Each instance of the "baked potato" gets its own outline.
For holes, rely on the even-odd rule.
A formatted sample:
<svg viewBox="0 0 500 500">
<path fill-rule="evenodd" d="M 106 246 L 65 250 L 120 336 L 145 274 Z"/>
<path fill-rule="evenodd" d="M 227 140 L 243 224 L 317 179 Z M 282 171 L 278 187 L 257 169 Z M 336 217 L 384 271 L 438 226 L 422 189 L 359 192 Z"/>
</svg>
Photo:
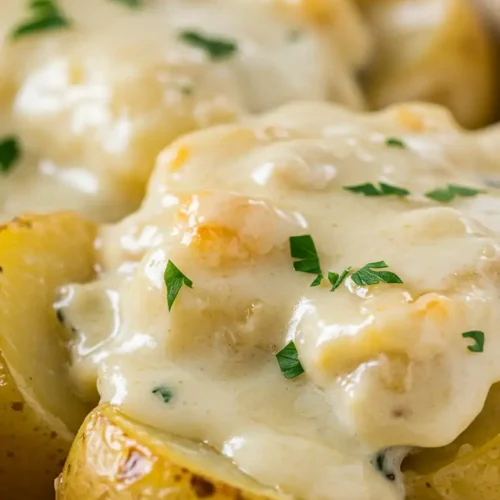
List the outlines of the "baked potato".
<svg viewBox="0 0 500 500">
<path fill-rule="evenodd" d="M 18 136 L 23 152 L 20 163 L 5 176 L 0 186 L 0 220 L 28 211 L 75 209 L 98 221 L 116 221 L 139 206 L 157 155 L 168 143 L 185 133 L 219 123 L 233 122 L 247 112 L 260 112 L 292 100 L 333 100 L 355 108 L 364 107 L 364 99 L 355 75 L 367 60 L 370 37 L 359 13 L 349 0 L 284 2 L 243 0 L 196 2 L 181 0 L 138 3 L 139 8 L 130 8 L 123 2 L 67 0 L 61 8 L 71 23 L 65 30 L 46 31 L 12 40 L 8 34 L 30 14 L 28 8 L 18 0 L 3 0 L 0 4 L 0 33 L 6 38 L 0 49 L 0 135 Z M 207 48 L 211 46 L 202 36 L 231 41 L 227 57 L 213 56 Z M 206 41 L 199 46 L 181 39 L 182 33 L 192 31 Z"/>
<path fill-rule="evenodd" d="M 207 447 L 161 433 L 129 419 L 117 408 L 106 404 L 97 408 L 88 416 L 75 441 L 64 469 L 56 483 L 56 498 L 60 500 L 89 500 L 106 498 L 112 500 L 173 498 L 187 500 L 212 497 L 221 500 L 248 500 L 288 498 L 260 485 L 238 470 L 226 459 Z"/>
<path fill-rule="evenodd" d="M 360 0 L 360 4 L 369 20 L 375 36 L 377 46 L 371 66 L 366 76 L 365 89 L 369 104 L 376 110 L 396 102 L 415 100 L 434 102 L 448 107 L 462 125 L 469 128 L 476 128 L 491 122 L 498 116 L 498 59 L 491 36 L 468 0 Z"/>
<path fill-rule="evenodd" d="M 131 273 L 120 289 L 120 333 L 113 327 L 102 328 L 111 340 L 102 351 L 107 356 L 95 372 L 102 400 L 118 406 L 103 406 L 90 416 L 75 442 L 58 485 L 59 499 L 195 497 L 193 473 L 210 484 L 201 496 L 213 496 L 226 491 L 215 468 L 198 465 L 204 454 L 196 445 L 188 460 L 172 455 L 172 439 L 137 422 L 209 444 L 264 484 L 278 487 L 301 498 L 383 499 L 404 497 L 377 494 L 378 479 L 388 489 L 400 485 L 399 463 L 394 452 L 403 445 L 444 446 L 465 429 L 480 411 L 494 376 L 484 384 L 470 379 L 495 364 L 496 303 L 485 315 L 484 300 L 498 289 L 483 282 L 484 292 L 475 316 L 461 315 L 478 296 L 471 294 L 469 305 L 450 293 L 448 281 L 442 296 L 436 296 L 437 283 L 415 284 L 400 306 L 399 295 L 390 294 L 371 311 L 383 320 L 354 344 L 342 344 L 312 360 L 296 349 L 301 378 L 294 387 L 284 372 L 282 377 L 270 353 L 289 321 L 290 313 L 273 303 L 261 283 L 272 274 L 292 272 L 289 260 L 271 260 L 265 269 L 265 252 L 274 245 L 278 253 L 283 251 L 281 229 L 288 231 L 293 218 L 278 219 L 268 205 L 280 188 L 291 198 L 301 189 L 309 195 L 302 205 L 278 204 L 308 215 L 319 213 L 316 223 L 335 223 L 364 203 L 344 192 L 385 172 L 390 186 L 399 185 L 414 193 L 436 194 L 426 190 L 448 181 L 457 186 L 476 185 L 490 163 L 472 135 L 463 133 L 439 107 L 400 106 L 379 114 L 360 116 L 331 106 L 303 104 L 288 107 L 246 124 L 222 127 L 185 137 L 162 154 L 141 211 L 101 233 L 102 266 L 109 275 L 120 268 L 120 279 Z M 402 212 L 390 212 L 382 225 L 392 239 L 381 252 L 394 260 L 415 251 L 409 261 L 393 268 L 415 273 L 413 280 L 430 279 L 447 264 L 463 239 L 475 238 L 457 217 L 473 222 L 479 215 L 461 200 L 443 207 L 424 200 L 385 200 L 384 211 L 398 203 Z M 326 455 L 327 471 L 323 470 L 316 439 L 325 441 L 331 412 L 325 418 L 312 399 L 302 403 L 298 390 L 326 391 L 354 366 L 376 358 L 382 350 L 392 369 L 380 373 L 385 385 L 367 384 L 360 398 L 350 377 L 349 405 L 357 434 L 365 433 L 369 453 L 349 470 L 363 471 L 342 490 L 336 487 L 350 477 L 334 469 L 336 456 Z M 432 476 L 433 471 L 453 470 L 461 461 L 456 452 L 462 445 L 461 437 L 452 445 L 416 454 L 406 461 L 406 481 L 410 500 L 444 500 L 448 486 Z M 499 431 L 493 411 L 485 410 L 469 430 L 475 452 L 469 455 L 478 468 L 488 460 Z M 336 250 L 350 259 L 360 246 L 358 240 L 344 252 L 341 245 L 357 231 L 366 236 L 368 224 L 374 224 L 373 205 L 335 240 Z M 185 286 L 170 313 L 167 257 L 179 263 Z M 462 336 L 451 333 L 458 326 L 467 334 L 477 327 L 490 332 L 484 357 L 472 352 Z M 459 500 L 477 500 L 469 491 L 488 491 L 500 483 L 493 472 L 489 483 L 469 474 L 467 488 L 461 487 Z M 342 306 L 340 292 L 317 299 L 336 326 Z M 85 333 L 93 323 L 90 307 L 79 308 L 76 300 L 72 325 Z M 481 274 L 476 251 L 472 254 L 459 284 L 466 287 Z M 314 335 L 324 327 L 316 322 L 299 326 L 297 341 L 318 343 Z M 295 288 L 301 299 L 312 281 L 296 282 L 293 274 L 272 291 Z M 493 192 L 489 198 L 473 198 L 477 211 L 486 204 L 493 218 L 500 210 Z M 441 261 L 430 273 L 417 270 L 428 255 Z M 406 373 L 407 353 L 415 349 L 426 352 Z M 310 208 L 322 195 L 339 213 Z M 246 306 L 257 299 L 272 311 L 264 317 Z M 325 165 L 335 165 L 339 179 L 317 175 Z M 456 356 L 456 371 L 445 372 L 444 356 Z M 211 279 L 220 272 L 231 285 L 220 289 Z M 377 477 L 357 494 L 352 492 L 371 472 Z M 483 417 L 490 423 L 488 436 L 476 432 Z M 97 298 L 98 283 L 88 285 L 86 299 Z M 498 266 L 488 260 L 487 277 L 497 278 Z M 260 427 L 253 433 L 247 431 L 255 422 L 279 431 L 268 433 Z M 254 175 L 273 160 L 273 168 L 265 178 Z M 239 264 L 254 259 L 244 275 L 237 274 Z M 421 249 L 435 241 L 433 252 L 421 258 Z M 316 489 L 325 476 L 331 481 L 323 491 Z M 403 247 L 396 248 L 392 236 L 400 234 Z M 245 295 L 254 281 L 259 283 L 258 291 Z M 440 377 L 453 380 L 440 391 Z M 492 324 L 476 327 L 482 315 Z M 251 344 L 252 348 L 249 359 L 241 354 Z M 303 434 L 309 440 L 293 447 Z M 348 262 L 336 264 L 336 269 L 347 269 Z M 396 347 L 416 337 L 415 344 Z M 454 279 L 463 267 L 448 273 Z M 243 455 L 253 438 L 256 445 Z M 328 232 L 316 231 L 316 241 Z M 326 290 L 309 286 L 318 295 Z M 491 457 L 492 472 L 498 458 Z M 365 164 L 357 155 L 364 150 Z M 84 375 L 87 364 L 79 361 Z M 427 467 L 419 467 L 420 456 Z M 224 475 L 224 483 L 235 484 Z"/>
<path fill-rule="evenodd" d="M 168 436 L 129 419 L 118 408 L 103 404 L 91 413 L 83 425 L 74 443 L 64 470 L 56 482 L 57 500 L 71 500 L 159 498 L 193 499 L 211 497 L 222 499 L 241 498 L 252 500 L 259 498 L 279 498 L 275 491 L 264 488 L 236 470 L 227 460 L 206 447 Z M 499 497 L 500 485 L 500 441 L 498 419 L 500 408 L 500 385 L 496 384 L 492 389 L 483 411 L 473 424 L 456 440 L 448 446 L 431 450 L 425 450 L 409 457 L 404 464 L 408 500 L 491 500 Z"/>
<path fill-rule="evenodd" d="M 66 371 L 67 354 L 63 344 L 63 330 L 52 307 L 57 287 L 69 281 L 85 281 L 93 277 L 93 241 L 95 237 L 95 226 L 71 212 L 44 216 L 25 216 L 0 227 L 0 496 L 1 500 L 40 499 L 53 498 L 53 479 L 60 471 L 73 437 L 89 409 L 74 396 Z"/>
</svg>

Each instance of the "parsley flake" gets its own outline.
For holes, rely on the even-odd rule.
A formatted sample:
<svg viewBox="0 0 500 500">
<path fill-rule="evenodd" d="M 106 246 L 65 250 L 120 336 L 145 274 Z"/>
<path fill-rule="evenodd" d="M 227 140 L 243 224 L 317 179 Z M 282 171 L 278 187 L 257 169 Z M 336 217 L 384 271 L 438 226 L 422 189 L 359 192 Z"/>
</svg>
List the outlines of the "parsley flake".
<svg viewBox="0 0 500 500">
<path fill-rule="evenodd" d="M 152 393 L 157 396 L 163 400 L 163 402 L 167 403 L 171 400 L 173 396 L 173 392 L 169 389 L 163 386 L 158 386 L 152 390 Z"/>
<path fill-rule="evenodd" d="M 14 165 L 18 158 L 20 154 L 20 150 L 18 142 L 15 137 L 7 137 L 0 141 L 0 172 L 5 173 L 9 172 Z"/>
<path fill-rule="evenodd" d="M 317 274 L 317 276 L 310 286 L 312 287 L 317 286 L 321 283 L 323 277 L 316 248 L 313 240 L 310 235 L 302 235 L 289 237 L 291 257 L 299 260 L 293 262 L 293 267 L 295 271 L 313 274 Z"/>
<path fill-rule="evenodd" d="M 355 193 L 362 194 L 366 196 L 388 196 L 392 195 L 401 196 L 406 196 L 411 193 L 406 189 L 395 186 L 385 183 L 379 182 L 379 189 L 372 183 L 366 183 L 357 185 L 349 186 L 344 186 L 344 189 Z"/>
<path fill-rule="evenodd" d="M 484 332 L 480 331 L 470 331 L 462 333 L 462 338 L 468 338 L 473 339 L 475 343 L 466 347 L 470 350 L 469 351 L 477 353 L 483 352 L 484 348 L 485 338 Z"/>
<path fill-rule="evenodd" d="M 399 276 L 389 271 L 375 271 L 372 269 L 380 269 L 389 267 L 384 261 L 379 261 L 366 264 L 365 266 L 352 274 L 351 277 L 355 284 L 359 286 L 365 286 L 379 284 L 380 282 L 387 283 L 404 283 Z"/>
<path fill-rule="evenodd" d="M 332 286 L 331 292 L 335 291 L 340 285 L 348 275 L 351 269 L 351 267 L 347 267 L 340 275 L 337 273 L 333 272 L 329 272 L 328 275 L 328 279 Z"/>
<path fill-rule="evenodd" d="M 410 192 L 406 189 L 384 183 L 380 182 L 382 183 L 379 183 L 381 191 L 381 195 L 385 196 L 389 195 L 406 196 L 410 194 Z"/>
<path fill-rule="evenodd" d="M 219 60 L 230 57 L 236 52 L 238 47 L 235 41 L 227 39 L 211 37 L 196 31 L 188 30 L 182 32 L 180 35 L 180 39 L 186 43 L 201 49 L 205 50 L 212 60 Z"/>
<path fill-rule="evenodd" d="M 288 32 L 287 37 L 288 41 L 292 42 L 296 42 L 297 41 L 301 38 L 302 34 L 298 29 L 293 29 Z"/>
<path fill-rule="evenodd" d="M 143 2 L 143 0 L 113 0 L 119 3 L 121 3 L 129 7 L 133 8 L 137 8 L 142 6 Z"/>
<path fill-rule="evenodd" d="M 166 285 L 167 291 L 167 298 L 168 306 L 169 312 L 182 286 L 184 285 L 190 288 L 194 287 L 192 281 L 188 278 L 177 268 L 173 262 L 169 260 L 166 267 L 164 274 L 164 280 Z"/>
<path fill-rule="evenodd" d="M 15 39 L 40 32 L 68 28 L 71 24 L 70 20 L 66 17 L 61 9 L 55 0 L 31 0 L 29 6 L 31 17 L 25 21 L 16 26 L 11 33 L 11 38 Z"/>
<path fill-rule="evenodd" d="M 425 193 L 425 196 L 429 198 L 439 202 L 446 203 L 450 202 L 456 197 L 470 197 L 475 196 L 479 194 L 484 193 L 484 190 L 462 186 L 454 185 L 449 185 L 443 188 L 439 188 Z"/>
<path fill-rule="evenodd" d="M 406 148 L 406 144 L 400 139 L 395 137 L 391 137 L 386 139 L 386 146 L 393 147 L 402 148 L 402 149 Z"/>
<path fill-rule="evenodd" d="M 276 357 L 281 371 L 285 378 L 289 379 L 294 378 L 305 372 L 298 358 L 298 353 L 294 342 L 291 341 L 281 350 L 276 354 Z"/>
<path fill-rule="evenodd" d="M 372 460 L 372 464 L 387 480 L 392 481 L 396 481 L 396 476 L 387 457 L 387 450 L 382 450 L 374 455 Z"/>
</svg>

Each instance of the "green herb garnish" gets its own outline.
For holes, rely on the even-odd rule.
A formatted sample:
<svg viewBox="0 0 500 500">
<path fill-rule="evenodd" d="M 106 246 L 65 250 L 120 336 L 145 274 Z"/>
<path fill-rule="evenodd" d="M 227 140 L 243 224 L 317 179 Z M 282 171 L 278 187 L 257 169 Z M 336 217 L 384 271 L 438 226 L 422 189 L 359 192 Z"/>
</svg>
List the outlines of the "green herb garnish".
<svg viewBox="0 0 500 500">
<path fill-rule="evenodd" d="M 391 137 L 386 139 L 386 145 L 390 147 L 406 148 L 406 144 L 400 139 L 395 137 Z"/>
<path fill-rule="evenodd" d="M 316 274 L 317 276 L 310 286 L 318 286 L 321 282 L 323 277 L 316 248 L 313 240 L 310 235 L 304 235 L 300 236 L 293 236 L 289 238 L 290 244 L 290 250 L 292 258 L 301 259 L 293 262 L 293 267 L 296 271 L 305 273 Z"/>
<path fill-rule="evenodd" d="M 362 194 L 366 196 L 391 196 L 389 195 L 406 196 L 410 194 L 410 192 L 403 188 L 380 182 L 378 188 L 372 183 L 366 183 L 358 185 L 350 186 L 344 186 L 344 189 L 355 193 Z"/>
<path fill-rule="evenodd" d="M 14 28 L 10 36 L 14 39 L 44 31 L 47 31 L 67 28 L 72 24 L 65 15 L 55 0 L 31 0 L 29 6 L 31 17 Z"/>
<path fill-rule="evenodd" d="M 218 60 L 230 57 L 236 52 L 238 47 L 235 41 L 227 39 L 211 37 L 196 31 L 189 30 L 187 31 L 183 31 L 180 35 L 181 40 L 191 45 L 199 48 L 205 50 L 212 60 Z"/>
<path fill-rule="evenodd" d="M 480 331 L 470 331 L 462 333 L 462 338 L 468 338 L 473 339 L 475 343 L 466 347 L 470 350 L 469 351 L 478 353 L 483 352 L 484 348 L 485 338 L 484 332 Z"/>
<path fill-rule="evenodd" d="M 9 172 L 14 165 L 20 155 L 20 150 L 18 142 L 15 137 L 7 137 L 0 141 L 0 172 L 5 173 Z"/>
<path fill-rule="evenodd" d="M 121 3 L 129 7 L 133 8 L 137 8 L 142 6 L 143 4 L 143 0 L 113 0 L 119 3 Z"/>
<path fill-rule="evenodd" d="M 163 400 L 163 402 L 168 403 L 171 399 L 173 396 L 173 392 L 169 389 L 163 386 L 158 386 L 152 390 L 152 393 L 157 396 Z"/>
<path fill-rule="evenodd" d="M 372 460 L 372 464 L 384 477 L 390 481 L 395 481 L 396 477 L 395 473 L 390 466 L 387 459 L 387 450 L 382 450 L 384 451 L 377 452 L 374 456 Z"/>
<path fill-rule="evenodd" d="M 340 275 L 338 273 L 330 272 L 328 274 L 328 279 L 331 284 L 332 284 L 332 289 L 329 291 L 335 291 L 340 285 L 348 275 L 351 269 L 351 267 L 347 267 Z"/>
<path fill-rule="evenodd" d="M 276 354 L 276 356 L 280 369 L 283 374 L 285 378 L 289 379 L 294 378 L 305 372 L 298 358 L 298 353 L 294 342 L 291 341 L 281 350 Z"/>
<path fill-rule="evenodd" d="M 384 261 L 379 261 L 366 264 L 365 266 L 352 274 L 351 277 L 355 284 L 359 286 L 373 285 L 378 284 L 381 282 L 386 283 L 403 283 L 403 281 L 394 273 L 387 271 L 375 271 L 372 269 L 381 269 L 389 267 Z"/>
<path fill-rule="evenodd" d="M 193 284 L 191 280 L 188 278 L 169 260 L 166 267 L 164 274 L 164 280 L 166 285 L 167 291 L 167 298 L 168 306 L 169 312 L 182 286 L 184 285 L 192 289 Z"/>
<path fill-rule="evenodd" d="M 446 203 L 450 202 L 456 197 L 469 197 L 484 193 L 484 190 L 462 186 L 454 185 L 449 185 L 443 188 L 439 188 L 429 192 L 425 193 L 425 196 L 439 202 Z"/>
<path fill-rule="evenodd" d="M 301 31 L 294 29 L 295 30 L 291 30 L 288 32 L 287 39 L 291 42 L 295 42 L 300 39 L 300 38 L 302 35 Z"/>
</svg>

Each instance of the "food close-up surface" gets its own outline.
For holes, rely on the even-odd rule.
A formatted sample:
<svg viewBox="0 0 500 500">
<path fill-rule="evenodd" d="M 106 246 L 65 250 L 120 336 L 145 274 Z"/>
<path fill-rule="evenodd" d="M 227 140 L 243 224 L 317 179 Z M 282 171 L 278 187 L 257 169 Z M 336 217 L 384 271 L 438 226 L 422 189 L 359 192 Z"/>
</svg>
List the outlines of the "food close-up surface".
<svg viewBox="0 0 500 500">
<path fill-rule="evenodd" d="M 496 500 L 500 498 L 500 25 L 500 2 L 492 0 L 0 0 L 0 500 Z"/>
</svg>

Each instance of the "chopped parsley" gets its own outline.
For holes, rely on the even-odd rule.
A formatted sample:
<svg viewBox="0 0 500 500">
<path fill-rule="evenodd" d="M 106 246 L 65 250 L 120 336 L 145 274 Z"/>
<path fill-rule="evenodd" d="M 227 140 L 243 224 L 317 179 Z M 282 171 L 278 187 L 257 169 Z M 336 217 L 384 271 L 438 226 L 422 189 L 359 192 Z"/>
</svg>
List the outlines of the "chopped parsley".
<svg viewBox="0 0 500 500">
<path fill-rule="evenodd" d="M 232 40 L 221 38 L 212 37 L 203 34 L 197 31 L 189 30 L 181 32 L 180 39 L 186 43 L 204 50 L 212 60 L 221 60 L 230 57 L 235 54 L 238 48 L 237 43 Z"/>
<path fill-rule="evenodd" d="M 163 386 L 158 386 L 152 390 L 152 393 L 162 399 L 164 403 L 168 403 L 172 398 L 173 396 L 173 392 L 169 389 Z"/>
<path fill-rule="evenodd" d="M 292 42 L 296 42 L 297 41 L 301 38 L 302 34 L 300 30 L 296 29 L 295 29 L 288 31 L 287 37 L 288 41 Z"/>
<path fill-rule="evenodd" d="M 188 96 L 192 95 L 193 91 L 193 87 L 191 86 L 189 86 L 185 85 L 187 86 L 182 86 L 180 89 L 182 94 L 186 96 Z"/>
<path fill-rule="evenodd" d="M 390 147 L 405 148 L 406 148 L 406 144 L 400 139 L 395 137 L 391 137 L 386 139 L 386 145 Z"/>
<path fill-rule="evenodd" d="M 55 0 L 31 0 L 29 4 L 29 8 L 31 16 L 26 20 L 15 27 L 11 33 L 11 38 L 15 39 L 40 32 L 68 28 L 71 24 L 70 20 L 67 18 Z"/>
<path fill-rule="evenodd" d="M 379 261 L 366 264 L 365 266 L 352 274 L 351 278 L 357 286 L 363 286 L 379 284 L 380 282 L 387 283 L 403 283 L 400 277 L 389 271 L 375 271 L 372 269 L 381 269 L 389 267 L 384 261 Z"/>
<path fill-rule="evenodd" d="M 133 8 L 137 8 L 142 6 L 143 4 L 143 0 L 113 0 L 119 3 L 121 3 L 129 7 Z"/>
<path fill-rule="evenodd" d="M 20 150 L 18 142 L 15 137 L 6 137 L 0 141 L 0 173 L 6 173 L 10 171 L 16 162 L 20 155 Z"/>
<path fill-rule="evenodd" d="M 323 277 L 317 252 L 313 239 L 310 235 L 303 235 L 299 236 L 293 236 L 289 238 L 290 244 L 290 250 L 292 258 L 300 259 L 292 263 L 295 271 L 313 274 L 316 274 L 317 276 L 310 286 L 312 287 L 317 286 L 321 283 Z"/>
<path fill-rule="evenodd" d="M 446 203 L 450 202 L 456 197 L 469 197 L 477 195 L 485 192 L 479 189 L 462 186 L 454 185 L 449 185 L 443 188 L 439 188 L 425 193 L 425 196 L 429 198 L 439 202 Z"/>
<path fill-rule="evenodd" d="M 351 267 L 347 267 L 340 275 L 338 273 L 330 272 L 328 274 L 328 279 L 332 286 L 331 292 L 335 291 L 340 285 L 348 275 L 351 269 Z"/>
<path fill-rule="evenodd" d="M 378 188 L 372 183 L 366 183 L 357 185 L 349 186 L 344 186 L 344 189 L 355 193 L 362 194 L 366 196 L 388 196 L 392 195 L 401 196 L 406 196 L 410 194 L 408 190 L 403 188 L 380 182 Z"/>
<path fill-rule="evenodd" d="M 305 372 L 298 358 L 298 353 L 294 342 L 291 341 L 281 350 L 276 354 L 276 357 L 281 371 L 285 378 L 289 379 L 294 378 Z"/>
<path fill-rule="evenodd" d="M 168 307 L 169 311 L 170 311 L 175 300 L 183 284 L 191 289 L 193 284 L 191 280 L 184 275 L 175 265 L 174 263 L 169 260 L 166 267 L 164 274 L 164 280 L 166 285 L 167 291 L 167 297 Z"/>
<path fill-rule="evenodd" d="M 384 183 L 380 182 L 382 183 L 379 183 L 381 192 L 381 196 L 393 195 L 402 196 L 406 196 L 410 194 L 410 193 L 407 189 L 394 186 Z"/>
<path fill-rule="evenodd" d="M 472 352 L 479 353 L 484 351 L 485 336 L 483 331 L 470 331 L 462 333 L 462 337 L 467 339 L 469 338 L 474 340 L 474 344 L 466 347 Z"/>
<path fill-rule="evenodd" d="M 389 463 L 389 461 L 387 458 L 387 450 L 382 450 L 384 451 L 377 452 L 374 456 L 372 460 L 372 464 L 387 480 L 391 481 L 395 481 L 396 476 Z"/>
</svg>

